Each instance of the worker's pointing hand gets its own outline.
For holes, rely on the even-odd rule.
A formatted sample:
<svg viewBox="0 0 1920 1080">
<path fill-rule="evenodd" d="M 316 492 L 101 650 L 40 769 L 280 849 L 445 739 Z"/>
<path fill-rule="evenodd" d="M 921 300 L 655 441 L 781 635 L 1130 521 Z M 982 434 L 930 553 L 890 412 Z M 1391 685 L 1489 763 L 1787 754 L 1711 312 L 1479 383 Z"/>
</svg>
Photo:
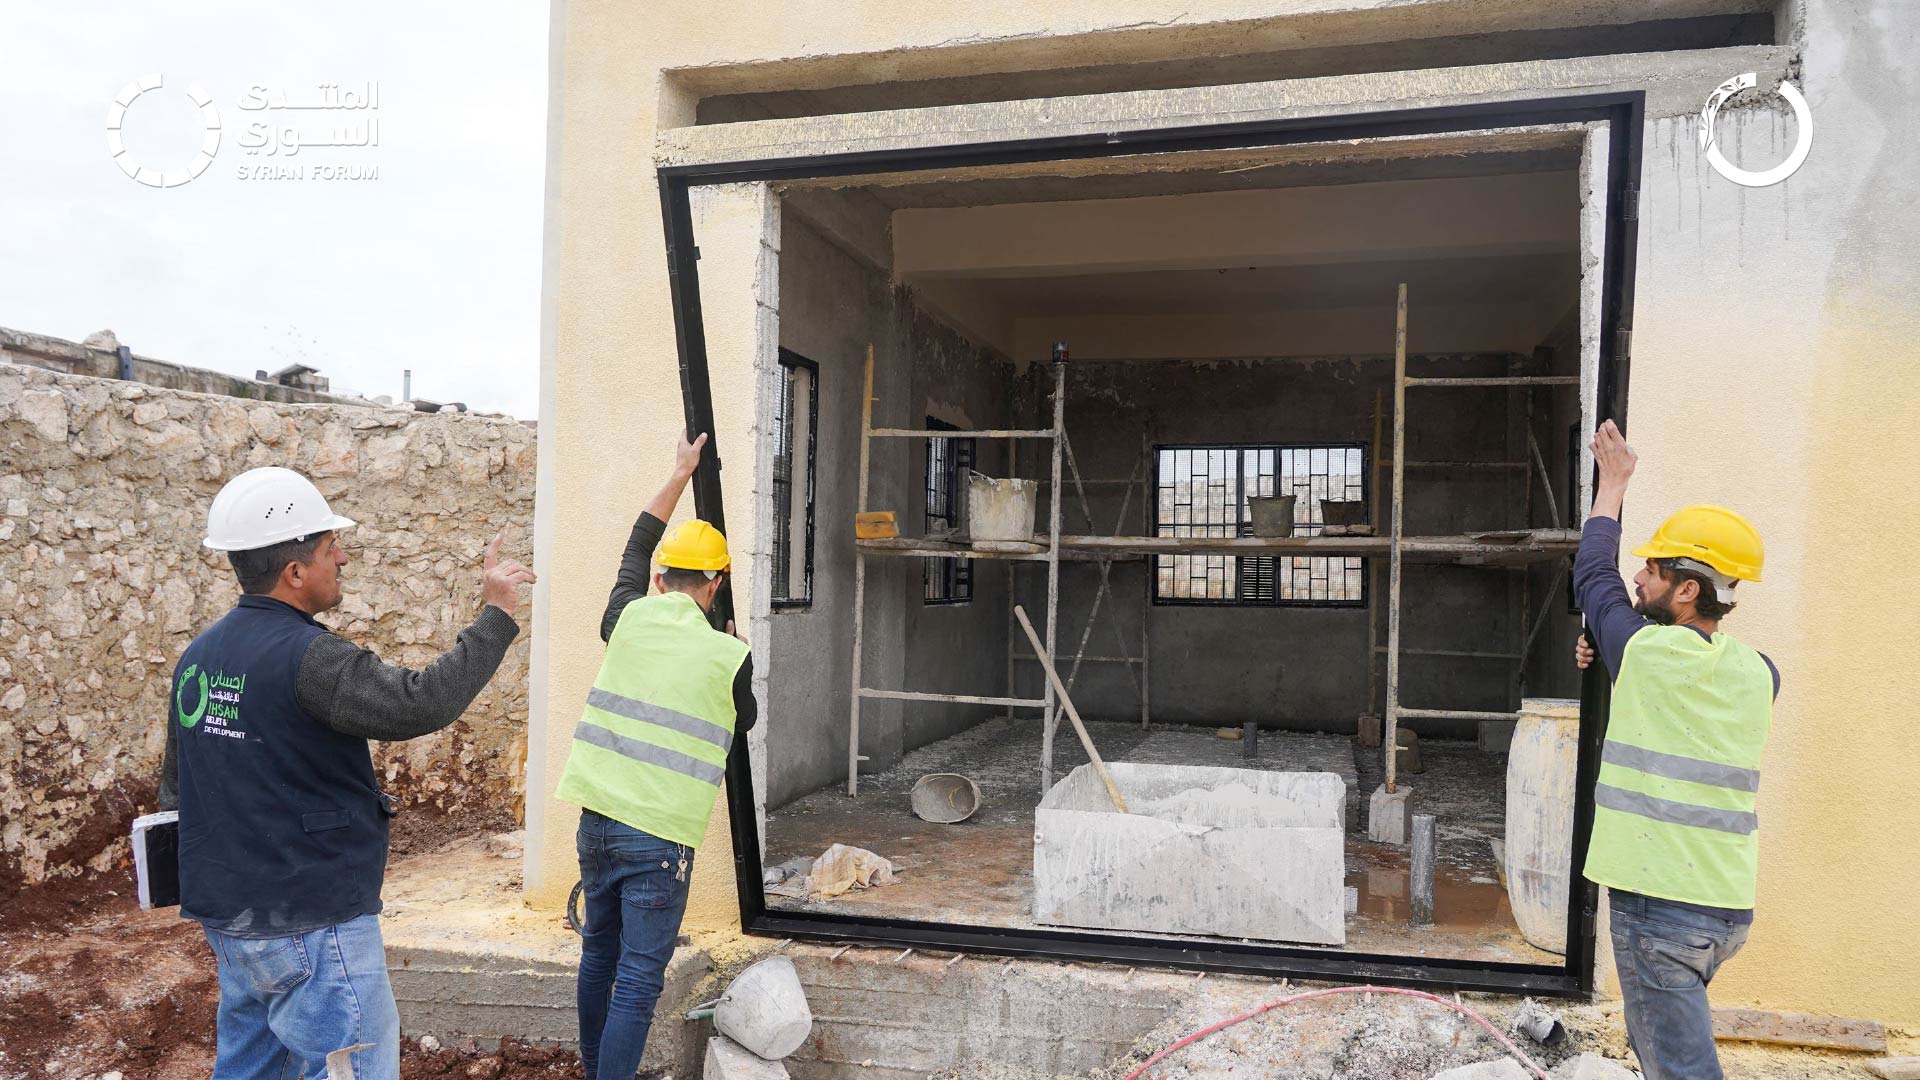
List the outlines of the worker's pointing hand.
<svg viewBox="0 0 1920 1080">
<path fill-rule="evenodd" d="M 1637 464 L 1637 456 L 1631 448 L 1612 420 L 1606 420 L 1599 428 L 1592 439 L 1591 446 L 1597 468 L 1599 483 L 1624 489 Z"/>
<path fill-rule="evenodd" d="M 704 432 L 690 442 L 682 432 L 675 453 L 675 473 L 683 478 L 691 477 L 698 467 L 703 449 L 709 440 L 709 436 Z"/>
<path fill-rule="evenodd" d="M 483 602 L 487 605 L 498 607 L 510 616 L 517 616 L 520 603 L 520 586 L 536 582 L 533 572 L 517 561 L 512 559 L 500 560 L 498 554 L 506 530 L 502 529 L 489 544 L 483 557 Z"/>
<path fill-rule="evenodd" d="M 726 624 L 726 633 L 735 637 L 744 643 L 750 644 L 746 636 L 741 634 L 737 631 L 733 620 L 729 620 Z"/>
</svg>

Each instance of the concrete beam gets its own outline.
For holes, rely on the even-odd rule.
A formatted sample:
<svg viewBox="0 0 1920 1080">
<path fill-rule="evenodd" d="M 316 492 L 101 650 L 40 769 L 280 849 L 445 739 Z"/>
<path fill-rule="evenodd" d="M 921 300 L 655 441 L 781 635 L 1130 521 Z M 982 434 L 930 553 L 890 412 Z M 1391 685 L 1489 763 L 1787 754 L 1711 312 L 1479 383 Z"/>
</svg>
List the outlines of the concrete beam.
<svg viewBox="0 0 1920 1080">
<path fill-rule="evenodd" d="M 780 191 L 780 204 L 814 227 L 833 244 L 867 265 L 885 273 L 891 273 L 893 256 L 889 207 L 868 192 L 852 189 L 798 188 Z"/>
<path fill-rule="evenodd" d="M 1536 173 L 1086 201 L 900 210 L 893 217 L 894 267 L 900 277 L 1079 275 L 1121 271 L 1330 264 L 1573 252 L 1579 239 L 1579 224 L 1563 175 Z"/>
<path fill-rule="evenodd" d="M 1385 304 L 1314 311 L 1278 311 L 1266 314 L 1231 313 L 1144 315 L 1119 314 L 1021 318 L 1016 321 L 1013 355 L 1029 357 L 1043 355 L 1052 341 L 1068 341 L 1076 358 L 1086 360 L 1238 359 L 1255 357 L 1375 354 L 1392 349 L 1392 294 Z M 1540 306 L 1509 304 L 1451 304 L 1426 307 L 1409 327 L 1409 349 L 1419 353 L 1528 352 L 1556 320 Z"/>
<path fill-rule="evenodd" d="M 1030 138 L 1099 134 L 1116 130 L 1148 130 L 1285 118 L 1329 117 L 1520 98 L 1645 90 L 1649 119 L 1695 113 L 1715 86 L 1734 73 L 1755 71 L 1761 92 L 1773 91 L 1795 56 L 1788 46 L 1744 46 L 1727 48 L 1536 61 L 1163 90 L 1129 92 L 772 120 L 665 129 L 656 136 L 655 157 L 659 165 L 714 164 L 837 153 L 963 146 Z"/>
</svg>

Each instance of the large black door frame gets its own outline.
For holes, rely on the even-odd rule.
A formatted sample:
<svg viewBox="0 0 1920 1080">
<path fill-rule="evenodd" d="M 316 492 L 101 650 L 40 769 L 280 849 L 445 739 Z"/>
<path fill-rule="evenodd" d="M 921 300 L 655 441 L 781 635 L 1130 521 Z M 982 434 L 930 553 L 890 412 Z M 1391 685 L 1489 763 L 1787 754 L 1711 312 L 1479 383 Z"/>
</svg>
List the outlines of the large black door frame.
<svg viewBox="0 0 1920 1080">
<path fill-rule="evenodd" d="M 721 446 L 715 432 L 689 192 L 692 187 L 1111 156 L 1242 148 L 1605 121 L 1609 140 L 1597 421 L 1611 418 L 1625 428 L 1644 109 L 1643 92 L 1490 101 L 1467 105 L 944 146 L 661 167 L 658 176 L 685 417 L 690 431 L 715 435 L 692 482 L 698 515 L 725 530 L 720 482 Z M 1562 966 L 1338 952 L 1300 947 L 1116 936 L 1074 931 L 997 928 L 829 913 L 770 911 L 764 901 L 756 798 L 744 739 L 729 757 L 726 786 L 741 924 L 749 934 L 1055 959 L 1151 965 L 1336 982 L 1366 982 L 1493 992 L 1580 996 L 1592 994 L 1598 888 L 1577 877 L 1568 913 L 1568 951 Z M 1582 866 L 1593 821 L 1591 798 L 1607 716 L 1610 685 L 1591 667 L 1583 681 L 1572 865 Z M 731 595 L 723 588 L 712 615 L 717 625 L 732 617 Z"/>
</svg>

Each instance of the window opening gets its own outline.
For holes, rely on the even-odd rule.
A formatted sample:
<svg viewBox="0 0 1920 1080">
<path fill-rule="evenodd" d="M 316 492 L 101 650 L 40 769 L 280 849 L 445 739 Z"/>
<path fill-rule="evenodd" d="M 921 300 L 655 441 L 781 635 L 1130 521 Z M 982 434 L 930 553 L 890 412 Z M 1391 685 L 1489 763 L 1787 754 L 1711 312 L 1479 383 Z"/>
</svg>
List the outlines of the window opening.
<svg viewBox="0 0 1920 1080">
<path fill-rule="evenodd" d="M 1367 496 L 1366 453 L 1364 445 L 1231 444 L 1159 448 L 1156 456 L 1157 536 L 1184 538 L 1222 538 L 1252 536 L 1250 496 L 1295 495 L 1294 536 L 1317 536 L 1325 526 L 1322 501 L 1361 501 Z M 1366 559 L 1356 556 L 1180 554 L 1156 556 L 1155 599 L 1158 603 L 1195 604 L 1363 606 L 1366 602 Z"/>
<path fill-rule="evenodd" d="M 783 348 L 779 355 L 780 391 L 776 398 L 773 434 L 773 537 L 771 601 L 775 608 L 808 607 L 812 597 L 815 491 L 814 470 L 818 413 L 817 365 Z"/>
<path fill-rule="evenodd" d="M 970 438 L 936 437 L 928 439 L 925 484 L 925 535 L 933 539 L 945 539 L 955 534 L 962 525 L 961 499 L 962 479 L 975 463 L 975 441 Z M 971 560 L 963 558 L 929 558 L 924 561 L 924 602 L 929 605 L 968 603 L 971 599 Z M 952 425 L 928 416 L 928 430 L 958 430 Z"/>
</svg>

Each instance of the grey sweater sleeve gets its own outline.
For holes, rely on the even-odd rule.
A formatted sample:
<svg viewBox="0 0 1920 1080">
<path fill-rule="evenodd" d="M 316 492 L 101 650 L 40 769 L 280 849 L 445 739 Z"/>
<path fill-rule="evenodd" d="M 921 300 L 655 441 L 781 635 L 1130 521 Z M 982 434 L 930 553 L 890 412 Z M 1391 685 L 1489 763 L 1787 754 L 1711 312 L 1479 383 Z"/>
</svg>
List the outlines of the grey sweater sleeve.
<svg viewBox="0 0 1920 1080">
<path fill-rule="evenodd" d="M 398 741 L 423 736 L 448 726 L 458 718 L 493 675 L 519 630 L 517 623 L 501 609 L 489 605 L 458 635 L 455 645 L 426 668 L 417 671 L 384 663 L 376 654 L 330 633 L 317 636 L 304 654 L 297 673 L 297 700 L 303 710 L 339 733 L 375 740 Z"/>
</svg>

